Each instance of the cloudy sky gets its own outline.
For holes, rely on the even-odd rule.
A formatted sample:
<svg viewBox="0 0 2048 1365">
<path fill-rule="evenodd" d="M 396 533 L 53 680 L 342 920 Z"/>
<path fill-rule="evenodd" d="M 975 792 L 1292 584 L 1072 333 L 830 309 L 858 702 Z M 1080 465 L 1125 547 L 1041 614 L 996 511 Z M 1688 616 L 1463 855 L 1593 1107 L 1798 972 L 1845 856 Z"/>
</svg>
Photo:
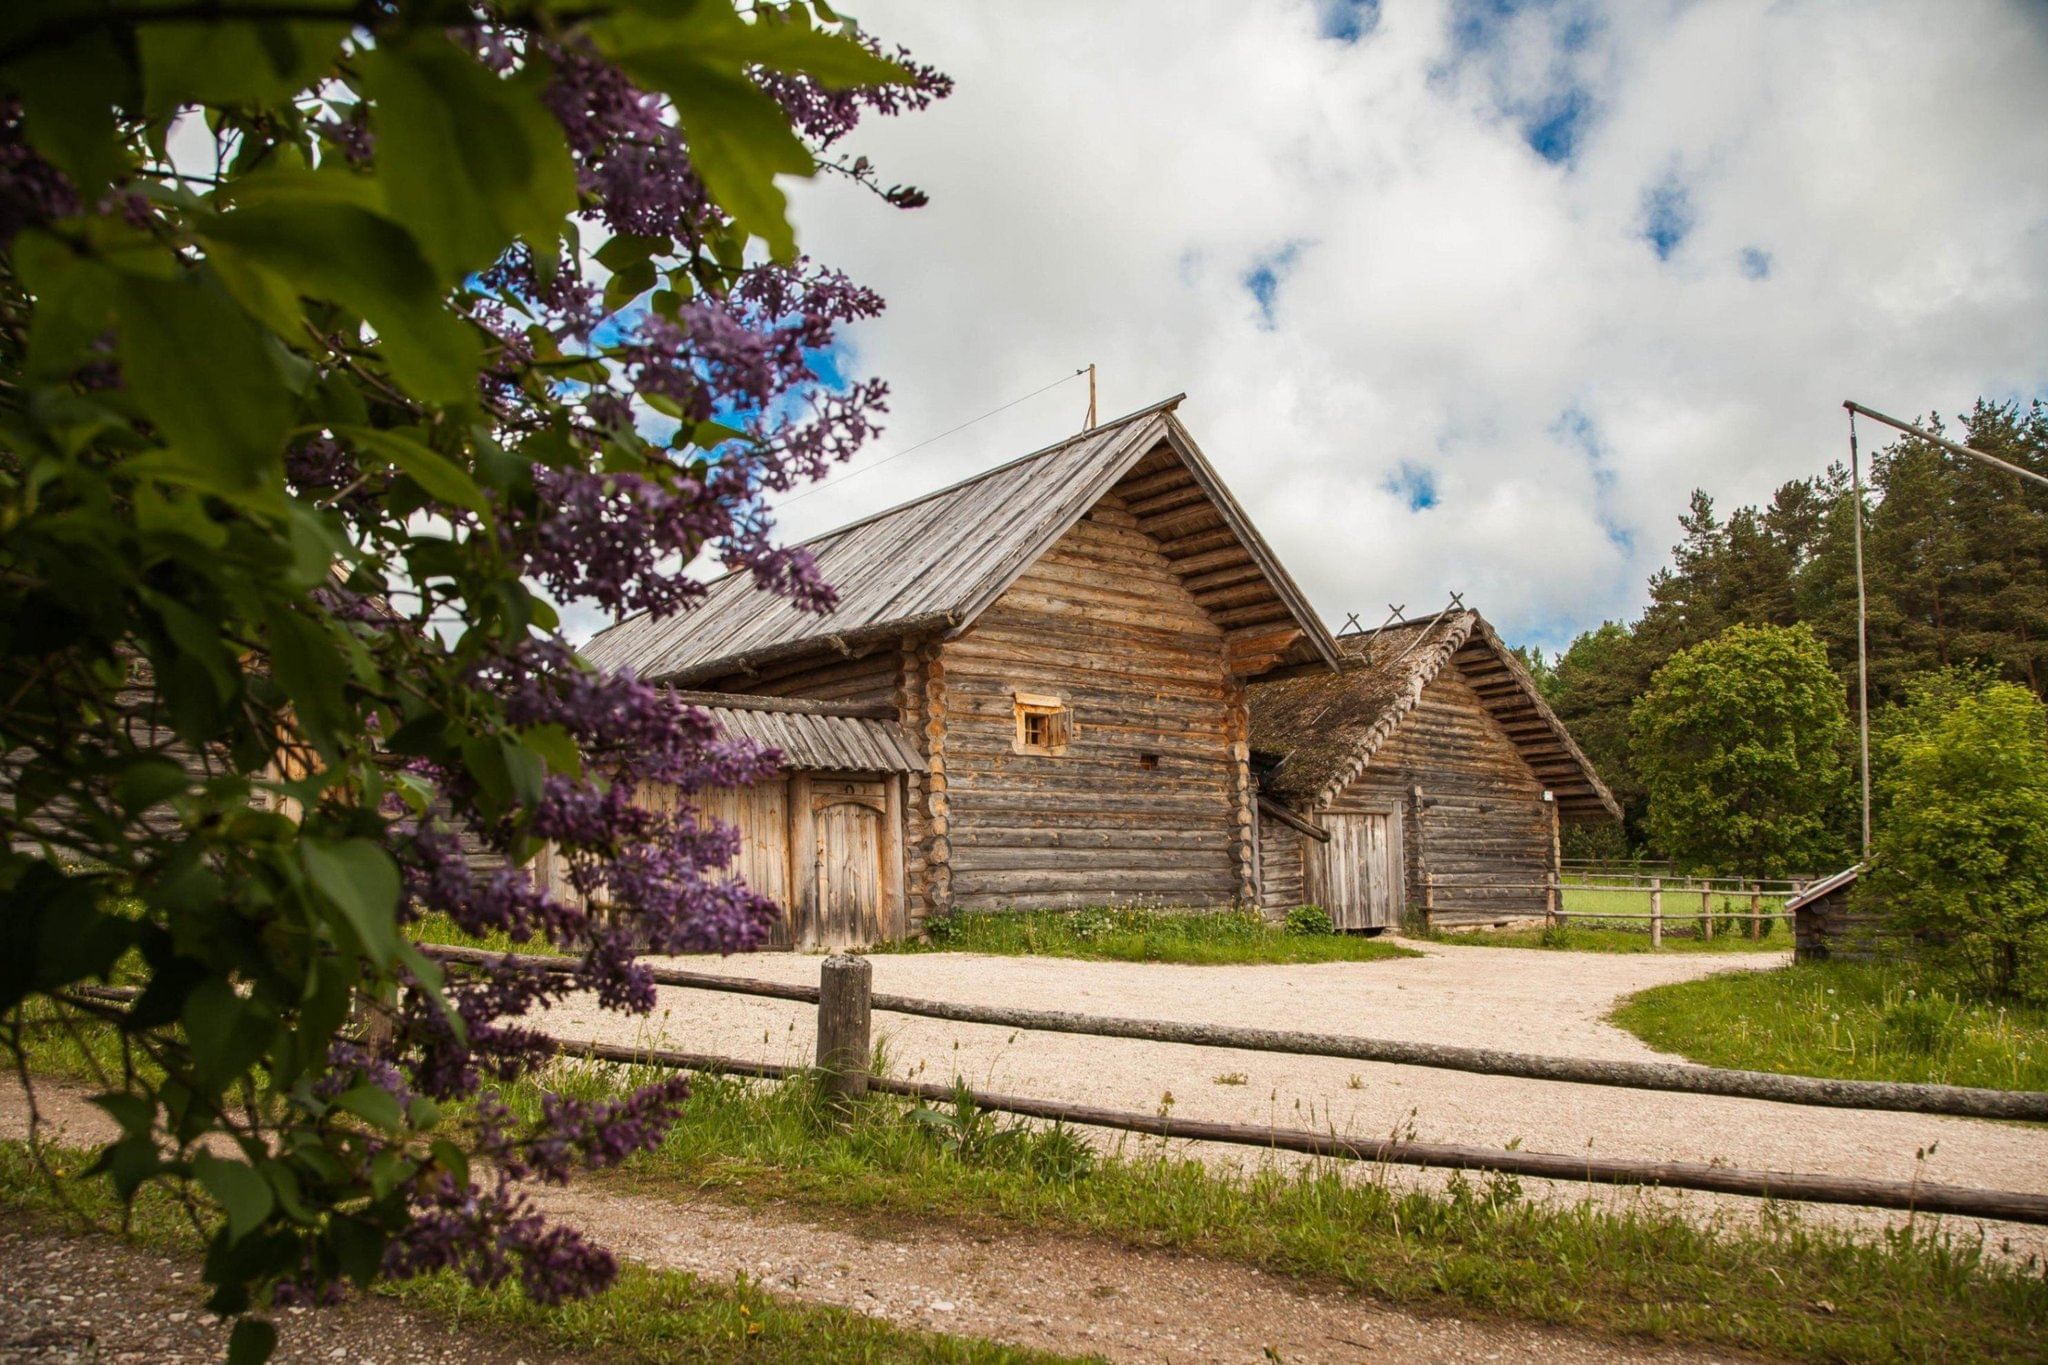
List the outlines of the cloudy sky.
<svg viewBox="0 0 2048 1365">
<path fill-rule="evenodd" d="M 860 20 L 954 75 L 958 93 L 929 113 L 871 124 L 855 147 L 934 197 L 930 208 L 899 214 L 835 183 L 796 189 L 803 246 L 886 294 L 888 315 L 851 333 L 847 369 L 884 376 L 895 390 L 890 431 L 854 464 L 859 469 L 1095 362 L 1105 417 L 1185 390 L 1184 420 L 1328 620 L 1434 610 L 1456 588 L 1514 639 L 1561 647 L 1580 629 L 1636 611 L 1694 485 L 1731 507 L 1846 456 L 1843 397 L 1902 415 L 1958 411 L 1977 397 L 2048 397 L 2048 22 L 2039 0 L 1523 3 L 1465 0 L 1095 0 L 998 3 L 861 0 Z M 1080 427 L 1086 390 L 1075 380 L 944 440 L 786 503 L 785 529 L 806 536 L 1056 440 Z"/>
</svg>

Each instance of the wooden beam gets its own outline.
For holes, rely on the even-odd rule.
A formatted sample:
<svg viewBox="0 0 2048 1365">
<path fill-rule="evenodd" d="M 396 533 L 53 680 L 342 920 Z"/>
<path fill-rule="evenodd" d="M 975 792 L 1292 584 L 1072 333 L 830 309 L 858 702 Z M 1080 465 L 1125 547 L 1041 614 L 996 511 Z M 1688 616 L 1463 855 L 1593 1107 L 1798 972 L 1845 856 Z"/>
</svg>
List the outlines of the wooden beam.
<svg viewBox="0 0 2048 1365">
<path fill-rule="evenodd" d="M 673 697 L 687 705 L 718 707 L 736 710 L 788 713 L 830 717 L 890 720 L 897 720 L 897 708 L 891 703 L 847 703 L 733 693 L 686 690 L 672 691 Z"/>
<path fill-rule="evenodd" d="M 1330 832 L 1267 796 L 1261 795 L 1256 799 L 1259 810 L 1298 832 L 1323 843 L 1328 843 L 1331 838 Z"/>
</svg>

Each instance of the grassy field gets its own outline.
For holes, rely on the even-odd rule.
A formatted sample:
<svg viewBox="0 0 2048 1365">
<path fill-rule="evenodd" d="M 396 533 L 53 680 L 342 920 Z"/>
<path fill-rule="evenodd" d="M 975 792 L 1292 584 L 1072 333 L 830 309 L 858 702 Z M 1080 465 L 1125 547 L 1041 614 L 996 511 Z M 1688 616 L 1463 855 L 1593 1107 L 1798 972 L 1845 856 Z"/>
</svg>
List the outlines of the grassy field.
<svg viewBox="0 0 2048 1365">
<path fill-rule="evenodd" d="M 631 1363 L 746 1359 L 783 1365 L 902 1361 L 954 1365 L 1035 1365 L 1070 1359 L 966 1338 L 902 1328 L 855 1312 L 779 1298 L 744 1282 L 712 1284 L 692 1274 L 626 1264 L 611 1291 L 592 1299 L 543 1308 L 524 1297 L 515 1283 L 483 1290 L 448 1272 L 378 1289 L 383 1296 L 458 1328 L 470 1328 L 538 1350 L 586 1352 L 610 1362 Z M 119 1212 L 103 1182 L 68 1179 L 62 1198 L 38 1177 L 21 1142 L 0 1142 L 0 1203 L 29 1224 L 57 1230 L 77 1229 L 79 1212 L 103 1229 L 119 1224 Z M 200 1239 L 180 1207 L 163 1194 L 144 1192 L 128 1228 L 131 1239 L 161 1250 L 199 1255 Z M 57 1167 L 77 1172 L 91 1163 L 89 1153 L 57 1149 Z"/>
<path fill-rule="evenodd" d="M 1876 964 L 1810 963 L 1757 972 L 1733 972 L 1652 988 L 1629 997 L 1613 1012 L 1612 1020 L 1653 1046 L 1709 1065 L 1842 1078 L 1942 1083 L 2012 1089 L 2048 1090 L 2048 1008 L 1974 1003 L 1895 969 Z"/>
<path fill-rule="evenodd" d="M 1140 909 L 1108 908 L 1061 911 L 964 912 L 931 925 L 928 940 L 878 945 L 876 952 L 956 951 L 1202 965 L 1366 961 L 1415 956 L 1412 950 L 1372 938 L 1328 933 L 1295 934 L 1272 927 L 1251 911 L 1183 912 Z"/>
</svg>

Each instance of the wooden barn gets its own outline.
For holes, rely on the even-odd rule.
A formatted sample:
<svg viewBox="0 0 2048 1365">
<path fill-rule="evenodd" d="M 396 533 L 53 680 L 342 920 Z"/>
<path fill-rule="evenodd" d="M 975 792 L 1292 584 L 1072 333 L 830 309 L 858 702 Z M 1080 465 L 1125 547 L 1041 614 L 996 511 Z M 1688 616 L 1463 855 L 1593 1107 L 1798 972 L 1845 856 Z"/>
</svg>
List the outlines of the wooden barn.
<svg viewBox="0 0 2048 1365">
<path fill-rule="evenodd" d="M 1335 668 L 1338 648 L 1173 413 L 1176 398 L 806 542 L 840 603 L 832 614 L 803 613 L 739 575 L 717 581 L 700 607 L 664 620 L 630 617 L 598 635 L 583 652 L 598 665 L 730 699 L 733 715 L 888 725 L 906 748 L 883 763 L 826 770 L 808 749 L 780 792 L 746 794 L 728 811 L 748 833 L 751 882 L 788 899 L 791 943 L 833 945 L 917 932 L 928 917 L 963 908 L 1070 906 L 1141 900 L 1184 906 L 1223 906 L 1253 899 L 1255 847 L 1247 688 L 1279 667 Z M 866 801 L 878 819 L 829 812 L 828 799 Z M 763 698 L 796 699 L 812 706 L 778 713 Z M 778 861 L 771 839 L 790 841 Z"/>
<path fill-rule="evenodd" d="M 1428 910 L 1434 926 L 1456 926 L 1545 913 L 1547 879 L 1557 870 L 1559 820 L 1620 820 L 1618 805 L 1517 660 L 1476 612 L 1460 611 L 1340 637 L 1342 670 L 1293 670 L 1251 688 L 1252 748 L 1258 783 L 1258 902 L 1271 913 L 1306 904 L 1321 905 L 1341 928 L 1378 929 L 1398 924 L 1405 909 Z"/>
</svg>

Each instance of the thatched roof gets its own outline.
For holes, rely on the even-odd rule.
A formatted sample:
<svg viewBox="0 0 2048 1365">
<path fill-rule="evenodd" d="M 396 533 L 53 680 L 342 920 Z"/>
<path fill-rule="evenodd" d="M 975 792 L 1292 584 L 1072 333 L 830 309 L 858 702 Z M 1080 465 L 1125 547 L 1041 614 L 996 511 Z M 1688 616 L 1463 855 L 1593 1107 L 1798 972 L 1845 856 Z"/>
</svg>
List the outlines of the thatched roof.
<svg viewBox="0 0 2048 1365">
<path fill-rule="evenodd" d="M 630 669 L 649 681 L 702 681 L 824 647 L 847 648 L 879 637 L 964 631 L 1014 580 L 1113 489 L 1143 488 L 1147 496 L 1131 509 L 1159 539 L 1186 541 L 1184 581 L 1232 637 L 1295 639 L 1294 657 L 1336 662 L 1336 644 L 1174 415 L 1177 397 L 1105 424 L 966 480 L 805 542 L 824 579 L 840 593 L 837 609 L 824 615 L 799 611 L 785 599 L 759 591 L 746 572 L 717 579 L 701 606 L 659 620 L 643 615 L 624 620 L 597 635 L 582 652 L 601 668 Z"/>
<path fill-rule="evenodd" d="M 1337 675 L 1319 671 L 1257 684 L 1250 689 L 1252 750 L 1269 764 L 1261 778 L 1263 792 L 1290 805 L 1314 810 L 1351 782 L 1412 711 L 1429 685 L 1450 668 L 1473 688 L 1569 819 L 1621 819 L 1618 804 L 1513 654 L 1476 612 L 1462 611 L 1338 637 L 1343 662 Z"/>
</svg>

